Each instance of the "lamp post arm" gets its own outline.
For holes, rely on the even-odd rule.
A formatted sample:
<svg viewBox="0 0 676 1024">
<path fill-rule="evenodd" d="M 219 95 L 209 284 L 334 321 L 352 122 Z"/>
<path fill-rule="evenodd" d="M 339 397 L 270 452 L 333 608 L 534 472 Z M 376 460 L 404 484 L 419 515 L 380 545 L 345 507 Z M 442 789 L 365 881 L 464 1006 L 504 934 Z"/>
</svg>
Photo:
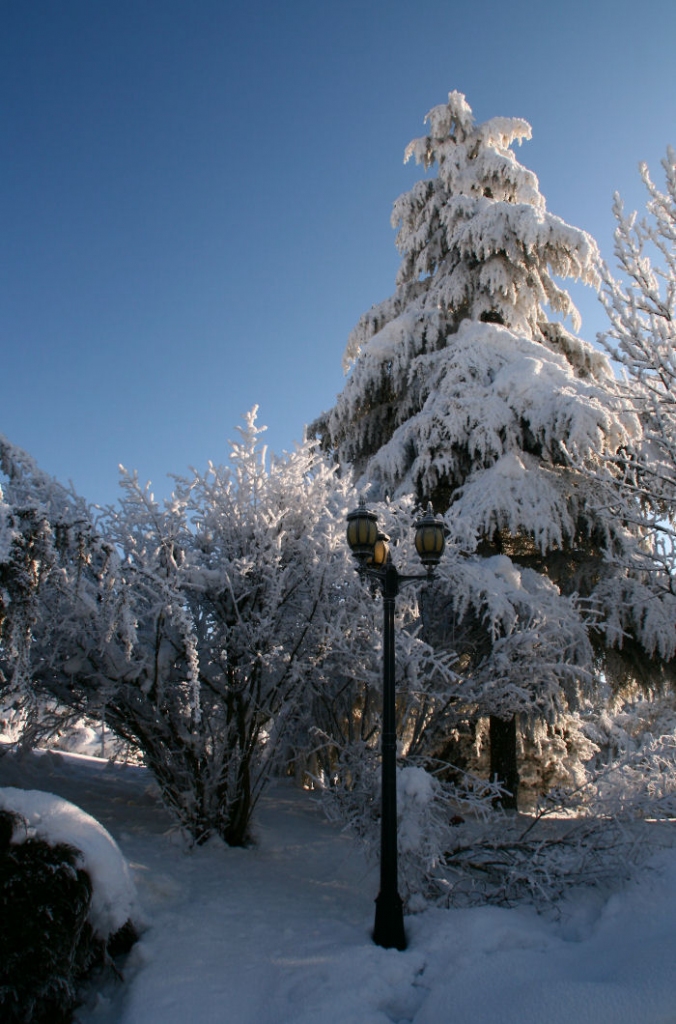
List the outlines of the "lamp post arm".
<svg viewBox="0 0 676 1024">
<path fill-rule="evenodd" d="M 384 594 L 396 597 L 402 587 L 414 582 L 429 582 L 438 579 L 436 573 L 430 572 L 423 574 L 408 575 L 400 574 L 392 562 L 383 568 L 374 568 L 370 566 L 358 566 L 356 570 L 359 575 L 373 580 L 379 584 Z"/>
<path fill-rule="evenodd" d="M 434 572 L 428 572 L 424 574 L 410 575 L 399 575 L 398 582 L 400 589 L 410 583 L 417 582 L 432 582 L 438 578 Z"/>
</svg>

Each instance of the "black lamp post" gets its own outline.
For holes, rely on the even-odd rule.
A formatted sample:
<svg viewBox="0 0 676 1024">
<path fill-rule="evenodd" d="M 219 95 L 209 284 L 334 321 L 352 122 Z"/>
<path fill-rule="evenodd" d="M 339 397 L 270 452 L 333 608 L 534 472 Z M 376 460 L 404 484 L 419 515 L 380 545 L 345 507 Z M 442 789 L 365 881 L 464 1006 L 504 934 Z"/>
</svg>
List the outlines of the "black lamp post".
<svg viewBox="0 0 676 1024">
<path fill-rule="evenodd" d="M 426 513 L 415 522 L 415 547 L 427 571 L 425 575 L 406 576 L 399 573 L 392 561 L 387 542 L 389 538 L 378 530 L 376 514 L 366 508 L 364 499 L 360 499 L 359 507 L 347 515 L 347 540 L 353 554 L 359 563 L 357 571 L 380 584 L 383 597 L 383 698 L 381 754 L 382 765 L 380 890 L 377 898 L 373 941 L 384 948 L 406 949 L 406 941 L 403 920 L 403 904 L 398 892 L 397 852 L 395 680 L 394 610 L 396 597 L 402 585 L 419 580 L 431 580 L 445 547 L 445 529 L 442 519 L 435 517 L 430 502 Z"/>
</svg>

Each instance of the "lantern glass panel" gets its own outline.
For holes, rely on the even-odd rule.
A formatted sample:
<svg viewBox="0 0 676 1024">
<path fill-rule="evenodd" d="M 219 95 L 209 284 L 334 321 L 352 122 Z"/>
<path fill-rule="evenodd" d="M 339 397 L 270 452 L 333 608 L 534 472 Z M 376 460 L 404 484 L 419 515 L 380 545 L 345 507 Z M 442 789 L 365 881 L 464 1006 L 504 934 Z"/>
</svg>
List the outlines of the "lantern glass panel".
<svg viewBox="0 0 676 1024">
<path fill-rule="evenodd" d="M 426 513 L 416 524 L 415 546 L 422 563 L 429 568 L 434 568 L 440 559 L 445 547 L 445 528 L 442 520 L 434 516 L 434 514 L 430 504 Z"/>
<path fill-rule="evenodd" d="M 360 502 L 359 508 L 350 513 L 347 518 L 347 540 L 353 554 L 360 560 L 371 558 L 373 554 L 373 549 L 378 537 L 377 519 L 376 514 L 367 509 L 364 503 Z"/>
<path fill-rule="evenodd" d="M 388 542 L 389 538 L 383 534 L 379 534 L 373 549 L 373 554 L 372 563 L 375 567 L 379 568 L 385 565 L 388 560 L 389 554 L 389 546 Z"/>
</svg>

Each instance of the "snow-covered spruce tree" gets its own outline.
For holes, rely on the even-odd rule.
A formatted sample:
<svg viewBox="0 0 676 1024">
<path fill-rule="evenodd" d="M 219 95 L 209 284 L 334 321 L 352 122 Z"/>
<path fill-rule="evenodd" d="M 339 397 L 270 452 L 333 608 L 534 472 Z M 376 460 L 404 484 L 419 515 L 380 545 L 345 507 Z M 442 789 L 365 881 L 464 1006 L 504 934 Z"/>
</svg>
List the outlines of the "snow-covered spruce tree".
<svg viewBox="0 0 676 1024">
<path fill-rule="evenodd" d="M 556 279 L 570 277 L 597 285 L 599 256 L 592 238 L 547 212 L 536 176 L 518 163 L 511 144 L 531 136 L 530 125 L 519 119 L 495 118 L 477 126 L 463 95 L 455 93 L 428 114 L 429 135 L 410 143 L 405 155 L 436 171 L 395 202 L 393 214 L 402 261 L 394 295 L 365 313 L 349 338 L 344 361 L 350 376 L 334 407 L 312 426 L 342 466 L 352 465 L 359 488 L 370 487 L 374 496 L 411 494 L 445 512 L 452 542 L 468 566 L 466 573 L 446 571 L 442 594 L 429 603 L 428 634 L 453 644 L 469 680 L 476 679 L 476 709 L 491 720 L 491 774 L 497 774 L 516 795 L 516 721 L 546 720 L 552 728 L 573 705 L 581 685 L 594 683 L 590 641 L 601 659 L 607 646 L 604 619 L 595 605 L 595 593 L 613 570 L 605 557 L 631 540 L 631 526 L 594 516 L 594 481 L 573 466 L 573 457 L 595 464 L 627 443 L 638 428 L 636 417 L 613 404 L 613 374 L 605 357 L 548 315 L 545 307 L 579 325 L 577 310 Z M 565 623 L 555 648 L 542 639 L 556 621 Z M 648 640 L 641 652 L 647 660 L 656 650 Z M 547 611 L 536 609 L 545 591 Z"/>
</svg>

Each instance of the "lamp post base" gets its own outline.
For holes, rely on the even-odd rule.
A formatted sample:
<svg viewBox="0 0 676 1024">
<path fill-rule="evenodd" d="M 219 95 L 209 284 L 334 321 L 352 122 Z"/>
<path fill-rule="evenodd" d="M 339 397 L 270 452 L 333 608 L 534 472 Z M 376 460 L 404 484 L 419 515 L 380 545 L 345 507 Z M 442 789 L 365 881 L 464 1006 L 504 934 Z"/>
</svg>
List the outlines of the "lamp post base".
<svg viewBox="0 0 676 1024">
<path fill-rule="evenodd" d="M 374 943 L 384 948 L 395 948 L 401 951 L 405 950 L 407 943 L 404 928 L 402 900 L 398 894 L 381 894 L 375 899 L 376 909 L 373 936 Z"/>
</svg>

